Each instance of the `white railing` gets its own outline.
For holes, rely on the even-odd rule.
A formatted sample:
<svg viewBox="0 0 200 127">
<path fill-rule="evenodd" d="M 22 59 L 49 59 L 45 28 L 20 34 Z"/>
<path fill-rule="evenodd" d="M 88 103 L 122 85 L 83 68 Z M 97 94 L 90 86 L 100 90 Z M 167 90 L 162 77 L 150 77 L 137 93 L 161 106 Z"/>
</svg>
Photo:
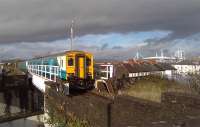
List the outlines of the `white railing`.
<svg viewBox="0 0 200 127">
<path fill-rule="evenodd" d="M 27 68 L 29 72 L 39 76 L 46 79 L 47 80 L 56 82 L 57 79 L 60 74 L 61 76 L 61 71 L 59 67 L 60 66 L 45 65 L 27 65 Z"/>
<path fill-rule="evenodd" d="M 102 76 L 101 79 L 105 79 L 106 80 L 113 77 L 113 65 L 111 64 L 103 64 L 99 66 L 104 69 L 100 69 L 100 72 L 105 74 L 105 77 Z"/>
</svg>

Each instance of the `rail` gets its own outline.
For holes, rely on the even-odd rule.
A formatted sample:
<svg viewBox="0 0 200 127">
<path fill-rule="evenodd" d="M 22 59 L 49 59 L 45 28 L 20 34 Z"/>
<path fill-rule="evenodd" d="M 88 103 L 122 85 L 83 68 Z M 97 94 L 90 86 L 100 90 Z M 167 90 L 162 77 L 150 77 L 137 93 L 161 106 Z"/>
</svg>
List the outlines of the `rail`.
<svg viewBox="0 0 200 127">
<path fill-rule="evenodd" d="M 44 78 L 47 80 L 56 82 L 57 78 L 61 75 L 60 67 L 59 66 L 45 65 L 27 65 L 28 72 L 29 72 Z"/>
</svg>

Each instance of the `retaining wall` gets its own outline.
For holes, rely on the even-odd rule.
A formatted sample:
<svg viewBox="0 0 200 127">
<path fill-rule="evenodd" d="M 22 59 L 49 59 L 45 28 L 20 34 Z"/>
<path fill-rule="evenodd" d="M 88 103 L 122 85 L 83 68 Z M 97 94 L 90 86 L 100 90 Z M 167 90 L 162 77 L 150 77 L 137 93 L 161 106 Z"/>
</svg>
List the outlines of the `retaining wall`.
<svg viewBox="0 0 200 127">
<path fill-rule="evenodd" d="M 186 113 L 190 113 L 194 115 L 194 112 L 199 115 L 200 111 L 200 101 L 199 97 L 184 94 L 170 93 L 164 93 L 162 96 L 162 103 L 157 103 L 149 101 L 143 100 L 128 96 L 116 96 L 113 100 L 102 97 L 96 96 L 92 96 L 88 94 L 79 94 L 71 96 L 64 96 L 58 92 L 54 90 L 48 90 L 48 96 L 54 98 L 56 103 L 62 103 L 67 112 L 73 113 L 80 118 L 89 121 L 90 125 L 96 127 L 116 127 L 139 126 L 145 126 L 151 124 L 152 127 L 156 121 L 168 121 L 170 124 L 178 119 L 185 119 Z M 186 110 L 183 111 L 183 106 Z"/>
</svg>

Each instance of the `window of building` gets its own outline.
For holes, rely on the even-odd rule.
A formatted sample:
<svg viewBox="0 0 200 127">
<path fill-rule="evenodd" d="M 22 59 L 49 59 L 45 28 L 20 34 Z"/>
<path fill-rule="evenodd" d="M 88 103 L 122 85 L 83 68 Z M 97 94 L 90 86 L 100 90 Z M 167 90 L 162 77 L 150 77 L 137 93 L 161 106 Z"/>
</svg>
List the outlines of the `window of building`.
<svg viewBox="0 0 200 127">
<path fill-rule="evenodd" d="M 74 65 L 74 61 L 73 58 L 68 58 L 68 66 L 73 66 Z"/>
</svg>

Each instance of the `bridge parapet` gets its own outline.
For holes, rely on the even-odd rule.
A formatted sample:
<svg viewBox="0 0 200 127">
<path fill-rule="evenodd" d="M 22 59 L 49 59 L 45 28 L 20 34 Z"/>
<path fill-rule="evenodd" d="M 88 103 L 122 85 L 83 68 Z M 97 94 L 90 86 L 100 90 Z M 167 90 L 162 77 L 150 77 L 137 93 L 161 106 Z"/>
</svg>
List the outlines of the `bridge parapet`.
<svg viewBox="0 0 200 127">
<path fill-rule="evenodd" d="M 59 66 L 45 65 L 27 65 L 28 72 L 32 74 L 36 75 L 43 78 L 48 81 L 51 81 L 56 82 L 57 78 L 61 75 L 60 67 Z"/>
</svg>

